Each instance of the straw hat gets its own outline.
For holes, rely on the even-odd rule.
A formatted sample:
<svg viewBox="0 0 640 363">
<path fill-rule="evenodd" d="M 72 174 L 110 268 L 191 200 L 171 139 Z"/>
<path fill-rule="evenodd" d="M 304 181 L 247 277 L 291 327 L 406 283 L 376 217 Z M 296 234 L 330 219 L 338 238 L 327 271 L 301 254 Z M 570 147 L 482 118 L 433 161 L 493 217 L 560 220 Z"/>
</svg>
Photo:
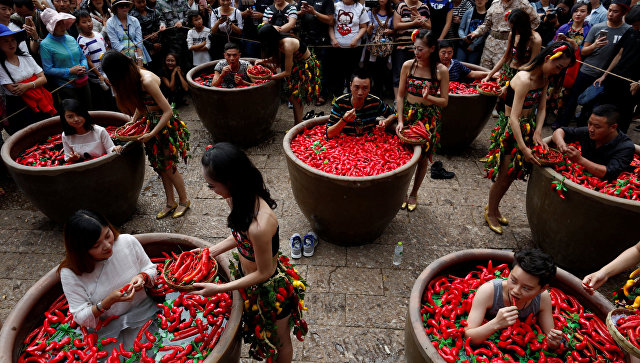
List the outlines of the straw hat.
<svg viewBox="0 0 640 363">
<path fill-rule="evenodd" d="M 128 0 L 116 0 L 112 3 L 111 8 L 113 13 L 119 5 L 121 5 L 125 4 L 131 7 L 133 5 L 132 1 Z"/>
<path fill-rule="evenodd" d="M 41 19 L 49 33 L 53 34 L 56 24 L 60 21 L 64 21 L 65 25 L 65 29 L 69 29 L 75 22 L 75 17 L 67 13 L 58 12 L 55 10 L 50 8 L 46 8 L 41 14 Z"/>
</svg>

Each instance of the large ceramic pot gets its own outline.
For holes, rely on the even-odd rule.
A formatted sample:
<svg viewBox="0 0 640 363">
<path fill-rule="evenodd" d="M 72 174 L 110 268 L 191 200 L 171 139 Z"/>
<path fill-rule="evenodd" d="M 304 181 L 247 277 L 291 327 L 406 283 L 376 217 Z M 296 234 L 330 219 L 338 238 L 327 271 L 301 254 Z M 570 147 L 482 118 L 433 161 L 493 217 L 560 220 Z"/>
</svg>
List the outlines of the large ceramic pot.
<svg viewBox="0 0 640 363">
<path fill-rule="evenodd" d="M 55 267 L 33 285 L 11 311 L 0 333 L 0 362 L 17 362 L 24 338 L 37 326 L 42 324 L 44 313 L 54 300 L 62 294 L 62 287 Z M 234 291 L 232 296 L 233 304 L 231 314 L 224 331 L 214 349 L 203 362 L 209 363 L 220 362 L 238 362 L 241 346 L 239 333 L 242 310 L 242 301 L 238 292 Z M 161 252 L 179 252 L 190 249 L 210 247 L 208 243 L 200 239 L 179 234 L 149 233 L 134 236 L 139 240 L 149 257 L 162 257 Z M 215 257 L 218 263 L 220 273 L 226 278 L 230 277 L 228 262 L 219 256 Z"/>
<path fill-rule="evenodd" d="M 449 101 L 447 107 L 443 108 L 440 135 L 440 142 L 441 146 L 437 153 L 443 154 L 460 152 L 470 145 L 480 133 L 490 118 L 493 110 L 497 101 L 497 97 L 478 94 L 473 95 L 449 94 Z M 488 72 L 490 70 L 476 65 L 462 62 L 463 64 L 472 70 L 484 71 Z"/>
<path fill-rule="evenodd" d="M 372 242 L 379 237 L 397 213 L 404 199 L 419 158 L 421 150 L 418 146 L 414 147 L 413 155 L 408 163 L 393 171 L 375 176 L 363 177 L 351 177 L 339 176 L 323 172 L 304 163 L 293 154 L 290 145 L 293 138 L 304 130 L 327 122 L 328 116 L 306 120 L 292 128 L 285 136 L 283 142 L 293 194 L 299 207 L 310 223 L 313 230 L 324 240 L 340 245 L 360 245 Z"/>
<path fill-rule="evenodd" d="M 145 159 L 143 147 L 140 142 L 128 142 L 120 153 L 113 153 L 85 162 L 60 167 L 31 167 L 18 164 L 15 160 L 23 151 L 45 138 L 63 132 L 59 117 L 54 117 L 29 126 L 15 134 L 6 141 L 1 151 L 2 159 L 14 181 L 34 205 L 56 223 L 64 223 L 69 216 L 79 209 L 86 208 L 100 212 L 115 224 L 120 224 L 127 220 L 134 212 L 144 179 Z M 130 120 L 129 116 L 119 113 L 104 111 L 92 111 L 90 114 L 95 123 L 102 126 L 119 126 Z"/>
<path fill-rule="evenodd" d="M 204 74 L 213 74 L 215 66 L 220 60 L 215 60 L 195 67 L 187 73 L 187 80 L 196 111 L 200 119 L 212 136 L 215 142 L 229 142 L 245 147 L 256 145 L 268 138 L 272 133 L 271 128 L 276 116 L 280 103 L 280 92 L 281 84 L 280 80 L 267 82 L 257 86 L 232 89 L 202 86 L 192 80 Z M 253 63 L 256 59 L 250 58 L 242 58 Z"/>
<path fill-rule="evenodd" d="M 552 181 L 561 181 L 563 177 L 551 168 L 534 167 L 528 182 L 526 200 L 526 211 L 534 242 L 542 249 L 553 256 L 558 265 L 575 273 L 594 272 L 612 260 L 620 253 L 640 240 L 640 230 L 636 224 L 640 219 L 640 202 L 607 195 L 587 189 L 571 181 L 565 180 L 567 191 L 563 192 L 565 199 L 560 198 L 551 187 Z"/>
<path fill-rule="evenodd" d="M 437 276 L 450 274 L 459 275 L 465 275 L 478 264 L 486 264 L 489 260 L 493 260 L 494 264 L 513 262 L 513 253 L 501 250 L 481 249 L 470 249 L 449 254 L 434 261 L 419 275 L 411 291 L 405 328 L 405 354 L 407 362 L 413 363 L 430 362 L 445 363 L 445 361 L 438 353 L 431 343 L 425 332 L 420 312 L 424 290 L 432 279 Z M 550 284 L 576 297 L 581 304 L 590 310 L 604 321 L 608 312 L 613 309 L 612 304 L 600 294 L 596 292 L 593 296 L 587 294 L 581 286 L 581 280 L 562 269 L 558 269 L 555 280 Z"/>
</svg>

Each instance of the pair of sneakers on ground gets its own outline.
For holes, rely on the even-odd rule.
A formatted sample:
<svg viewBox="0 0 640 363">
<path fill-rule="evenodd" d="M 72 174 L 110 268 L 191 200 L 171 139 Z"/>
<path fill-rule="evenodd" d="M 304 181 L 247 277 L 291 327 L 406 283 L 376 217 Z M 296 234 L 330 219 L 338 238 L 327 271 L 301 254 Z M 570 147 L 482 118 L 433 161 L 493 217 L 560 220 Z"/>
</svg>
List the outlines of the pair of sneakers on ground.
<svg viewBox="0 0 640 363">
<path fill-rule="evenodd" d="M 291 253 L 291 257 L 295 259 L 301 258 L 302 256 L 309 257 L 314 256 L 315 248 L 318 244 L 319 240 L 317 236 L 314 232 L 308 232 L 304 237 L 304 238 L 299 235 L 301 234 L 294 234 L 290 237 Z"/>
</svg>

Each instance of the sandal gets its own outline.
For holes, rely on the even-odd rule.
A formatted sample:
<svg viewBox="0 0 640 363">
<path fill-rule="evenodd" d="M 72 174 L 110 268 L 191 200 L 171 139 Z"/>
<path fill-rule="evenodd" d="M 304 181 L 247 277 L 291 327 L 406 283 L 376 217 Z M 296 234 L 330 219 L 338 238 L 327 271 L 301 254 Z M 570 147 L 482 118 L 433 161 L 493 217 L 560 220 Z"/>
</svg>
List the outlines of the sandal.
<svg viewBox="0 0 640 363">
<path fill-rule="evenodd" d="M 170 214 L 178 207 L 178 203 L 174 203 L 174 205 L 172 205 L 166 204 L 164 208 L 156 215 L 156 219 L 162 219 L 166 217 Z"/>
<path fill-rule="evenodd" d="M 185 204 L 179 203 L 178 202 L 178 206 L 183 207 L 184 209 L 180 211 L 177 210 L 177 207 L 176 209 L 172 216 L 173 219 L 178 218 L 183 216 L 189 208 L 190 206 L 190 201 L 188 200 Z"/>
</svg>

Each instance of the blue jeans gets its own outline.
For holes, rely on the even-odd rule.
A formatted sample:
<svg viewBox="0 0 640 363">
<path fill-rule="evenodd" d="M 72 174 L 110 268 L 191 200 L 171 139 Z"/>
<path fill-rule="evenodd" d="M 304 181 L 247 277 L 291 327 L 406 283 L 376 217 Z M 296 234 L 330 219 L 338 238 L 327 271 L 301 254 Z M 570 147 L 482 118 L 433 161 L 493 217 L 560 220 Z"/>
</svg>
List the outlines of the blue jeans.
<svg viewBox="0 0 640 363">
<path fill-rule="evenodd" d="M 482 53 L 482 48 L 470 52 L 462 47 L 459 47 L 457 51 L 456 58 L 458 61 L 463 62 L 479 65 Z"/>
</svg>

